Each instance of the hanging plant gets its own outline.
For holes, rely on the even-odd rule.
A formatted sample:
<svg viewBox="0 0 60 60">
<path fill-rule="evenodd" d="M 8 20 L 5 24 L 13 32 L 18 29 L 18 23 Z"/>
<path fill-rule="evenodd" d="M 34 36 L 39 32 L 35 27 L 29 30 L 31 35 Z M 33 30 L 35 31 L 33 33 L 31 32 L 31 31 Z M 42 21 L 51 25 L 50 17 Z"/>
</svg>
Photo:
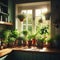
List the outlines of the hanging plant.
<svg viewBox="0 0 60 60">
<path fill-rule="evenodd" d="M 57 28 L 59 28 L 60 24 L 60 18 L 56 18 L 58 19 L 53 20 L 54 26 Z"/>
<path fill-rule="evenodd" d="M 18 19 L 22 22 L 24 20 L 25 16 L 24 14 L 20 14 L 16 16 L 18 17 Z"/>
<path fill-rule="evenodd" d="M 39 23 L 43 23 L 42 17 L 40 20 L 39 18 Z"/>
<path fill-rule="evenodd" d="M 45 13 L 46 20 L 50 20 L 51 13 L 50 12 L 46 14 Z"/>
</svg>

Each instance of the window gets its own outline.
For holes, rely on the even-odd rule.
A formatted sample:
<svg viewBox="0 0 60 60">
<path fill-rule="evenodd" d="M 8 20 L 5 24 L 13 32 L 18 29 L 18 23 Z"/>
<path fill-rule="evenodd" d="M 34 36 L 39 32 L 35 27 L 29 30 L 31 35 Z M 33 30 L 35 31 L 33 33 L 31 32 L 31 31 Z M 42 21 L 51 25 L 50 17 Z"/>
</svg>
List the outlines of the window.
<svg viewBox="0 0 60 60">
<path fill-rule="evenodd" d="M 32 10 L 21 10 L 21 13 L 23 13 L 27 16 L 26 17 L 23 23 L 23 30 L 27 30 L 31 32 L 32 32 Z"/>
<path fill-rule="evenodd" d="M 49 25 L 49 32 L 50 32 L 50 27 L 51 25 L 50 24 L 51 23 L 50 20 L 46 20 L 45 15 L 44 14 L 50 11 L 50 2 L 36 2 L 36 3 L 25 3 L 25 4 L 18 4 L 16 5 L 16 16 L 17 14 L 22 13 L 26 14 L 26 17 L 23 23 L 23 28 L 21 28 L 17 26 L 17 25 L 15 26 L 18 27 L 17 29 L 19 30 L 22 29 L 22 30 L 27 30 L 30 31 L 33 34 L 36 33 L 37 29 L 38 29 L 38 25 L 39 27 L 42 27 L 47 25 Z M 43 23 L 39 23 L 40 19 L 42 19 L 43 20 Z M 15 24 L 19 24 L 19 22 Z M 19 29 L 20 28 L 20 29 Z"/>
</svg>

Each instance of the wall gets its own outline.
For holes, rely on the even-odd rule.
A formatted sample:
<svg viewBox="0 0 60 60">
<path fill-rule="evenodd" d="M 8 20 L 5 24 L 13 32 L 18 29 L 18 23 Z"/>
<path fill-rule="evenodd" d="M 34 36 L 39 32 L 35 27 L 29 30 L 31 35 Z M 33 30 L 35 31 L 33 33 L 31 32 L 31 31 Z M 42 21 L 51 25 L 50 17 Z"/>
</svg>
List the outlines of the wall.
<svg viewBox="0 0 60 60">
<path fill-rule="evenodd" d="M 15 1 L 13 0 L 8 0 L 8 11 L 9 17 L 8 15 L 8 20 L 13 22 L 13 26 L 3 25 L 5 24 L 1 25 L 0 23 L 0 30 L 8 29 L 12 29 L 10 28 L 14 29 L 15 27 Z"/>
<path fill-rule="evenodd" d="M 8 0 L 8 11 L 9 15 L 8 20 L 12 22 L 13 22 L 12 30 L 13 29 L 15 29 L 15 1 L 13 0 Z"/>
<path fill-rule="evenodd" d="M 51 0 L 51 11 L 52 9 L 51 13 L 52 11 L 51 22 L 52 20 L 51 27 L 51 33 L 53 37 L 58 34 L 60 34 L 60 25 L 59 26 L 57 29 L 53 23 L 54 20 L 59 19 L 60 19 L 60 2 L 59 4 L 60 0 L 53 0 L 55 1 Z M 60 24 L 60 20 L 59 23 Z"/>
<path fill-rule="evenodd" d="M 17 4 L 22 3 L 34 2 L 46 1 L 51 1 L 49 0 L 15 0 L 15 1 Z"/>
</svg>

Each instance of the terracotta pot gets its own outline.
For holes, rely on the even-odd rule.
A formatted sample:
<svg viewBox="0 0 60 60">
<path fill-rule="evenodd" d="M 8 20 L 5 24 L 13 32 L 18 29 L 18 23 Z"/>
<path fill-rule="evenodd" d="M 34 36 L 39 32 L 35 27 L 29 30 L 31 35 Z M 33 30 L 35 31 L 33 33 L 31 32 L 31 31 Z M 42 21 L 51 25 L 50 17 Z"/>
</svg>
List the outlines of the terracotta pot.
<svg viewBox="0 0 60 60">
<path fill-rule="evenodd" d="M 21 23 L 24 19 L 22 18 L 20 18 Z"/>
<path fill-rule="evenodd" d="M 22 44 L 23 47 L 26 46 L 26 40 L 25 42 L 23 39 Z"/>
<path fill-rule="evenodd" d="M 43 46 L 43 41 L 38 40 L 37 43 L 37 48 L 41 48 L 42 50 Z"/>
<path fill-rule="evenodd" d="M 28 48 L 31 48 L 32 44 L 32 41 L 30 39 L 28 42 Z"/>
<path fill-rule="evenodd" d="M 3 48 L 7 48 L 7 45 L 9 44 L 4 43 L 2 44 Z"/>
<path fill-rule="evenodd" d="M 32 45 L 35 46 L 36 46 L 36 39 L 32 39 Z"/>
<path fill-rule="evenodd" d="M 13 48 L 15 44 L 15 42 L 12 42 L 8 44 L 8 47 Z"/>
</svg>

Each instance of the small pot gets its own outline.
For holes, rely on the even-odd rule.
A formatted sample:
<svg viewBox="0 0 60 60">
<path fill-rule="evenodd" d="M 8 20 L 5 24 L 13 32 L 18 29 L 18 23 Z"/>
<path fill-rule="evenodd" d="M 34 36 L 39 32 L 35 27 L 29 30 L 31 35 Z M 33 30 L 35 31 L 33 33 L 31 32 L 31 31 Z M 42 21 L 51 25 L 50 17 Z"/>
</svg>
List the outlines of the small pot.
<svg viewBox="0 0 60 60">
<path fill-rule="evenodd" d="M 36 39 L 32 39 L 32 45 L 35 46 L 36 46 Z"/>
<path fill-rule="evenodd" d="M 20 18 L 21 23 L 24 19 L 22 18 Z"/>
<path fill-rule="evenodd" d="M 43 46 L 43 41 L 37 40 L 37 48 L 41 48 L 42 50 Z"/>
<path fill-rule="evenodd" d="M 26 40 L 25 42 L 23 39 L 22 44 L 23 47 L 26 46 Z"/>
<path fill-rule="evenodd" d="M 12 42 L 8 44 L 8 47 L 13 48 L 15 44 L 15 42 Z"/>
<path fill-rule="evenodd" d="M 28 48 L 31 48 L 32 44 L 32 41 L 30 39 L 28 42 Z"/>
</svg>

